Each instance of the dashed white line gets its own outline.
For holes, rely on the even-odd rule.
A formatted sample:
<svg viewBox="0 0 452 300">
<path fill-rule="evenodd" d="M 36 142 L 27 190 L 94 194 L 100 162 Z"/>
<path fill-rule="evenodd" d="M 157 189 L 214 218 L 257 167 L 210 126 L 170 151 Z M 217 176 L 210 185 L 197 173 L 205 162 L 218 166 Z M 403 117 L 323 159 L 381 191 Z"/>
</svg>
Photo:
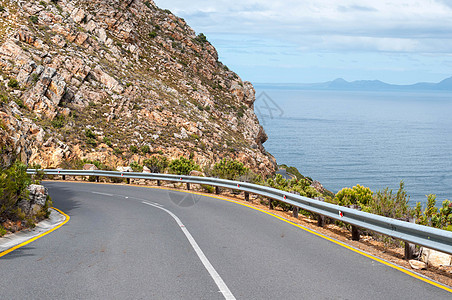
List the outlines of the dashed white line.
<svg viewBox="0 0 452 300">
<path fill-rule="evenodd" d="M 115 195 L 111 194 L 98 192 L 92 192 L 90 193 L 102 195 L 109 196 L 110 196 L 110 197 Z"/>
<path fill-rule="evenodd" d="M 196 253 L 207 270 L 211 276 L 214 280 L 220 291 L 227 300 L 234 300 L 236 299 L 218 273 L 207 258 L 193 237 L 185 226 L 177 216 L 170 211 L 158 205 L 144 201 L 141 203 L 155 207 L 162 210 L 166 212 L 173 217 L 189 241 Z"/>
</svg>

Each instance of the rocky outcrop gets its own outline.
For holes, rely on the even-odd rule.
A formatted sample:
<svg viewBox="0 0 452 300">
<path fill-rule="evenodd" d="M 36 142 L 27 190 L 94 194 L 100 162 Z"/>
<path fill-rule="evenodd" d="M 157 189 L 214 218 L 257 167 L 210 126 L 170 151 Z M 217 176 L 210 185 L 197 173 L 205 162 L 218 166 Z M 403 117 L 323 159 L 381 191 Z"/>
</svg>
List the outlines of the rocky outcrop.
<svg viewBox="0 0 452 300">
<path fill-rule="evenodd" d="M 199 165 L 208 166 L 226 157 L 239 160 L 254 171 L 266 175 L 276 170 L 275 159 L 262 147 L 267 137 L 254 112 L 255 91 L 251 83 L 242 80 L 219 61 L 217 52 L 202 34 L 198 35 L 181 19 L 166 10 L 159 9 L 152 1 L 88 0 L 7 1 L 3 13 L 8 15 L 0 21 L 4 33 L 0 40 L 0 67 L 2 102 L 9 107 L 16 102 L 21 104 L 18 109 L 23 116 L 19 118 L 4 109 L 4 113 L 18 122 L 22 120 L 39 129 L 39 135 L 23 135 L 26 158 L 45 167 L 55 167 L 68 158 L 84 158 L 100 161 L 114 168 L 119 165 L 127 165 L 133 161 L 141 162 L 154 154 L 164 155 L 171 159 L 181 156 L 192 156 Z M 13 145 L 9 152 L 16 152 L 19 138 L 9 135 L 2 142 Z M 130 145 L 140 149 L 145 146 L 151 151 L 130 151 Z"/>
<path fill-rule="evenodd" d="M 31 184 L 28 188 L 29 194 L 29 199 L 24 199 L 19 202 L 19 209 L 27 215 L 35 215 L 42 210 L 45 205 L 48 198 L 48 190 L 44 186 L 35 184 Z"/>
</svg>

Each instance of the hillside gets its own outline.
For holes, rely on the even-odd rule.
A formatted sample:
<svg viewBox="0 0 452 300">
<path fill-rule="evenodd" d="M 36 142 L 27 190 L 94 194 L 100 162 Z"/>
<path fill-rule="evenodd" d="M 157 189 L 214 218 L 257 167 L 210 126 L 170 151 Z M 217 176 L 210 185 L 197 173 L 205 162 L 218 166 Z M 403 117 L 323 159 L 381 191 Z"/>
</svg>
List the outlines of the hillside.
<svg viewBox="0 0 452 300">
<path fill-rule="evenodd" d="M 159 9 L 152 1 L 130 0 L 125 1 L 113 0 L 64 0 L 22 1 L 0 0 L 0 132 L 1 160 L 7 164 L 16 156 L 31 163 L 37 163 L 44 167 L 57 167 L 66 160 L 77 159 L 97 160 L 112 167 L 138 162 L 157 154 L 171 158 L 191 156 L 200 165 L 209 166 L 225 157 L 237 159 L 256 172 L 265 175 L 276 171 L 275 159 L 262 148 L 267 137 L 254 112 L 255 91 L 251 83 L 244 81 L 219 61 L 217 52 L 203 34 L 196 35 L 186 22 L 169 11 Z"/>
</svg>

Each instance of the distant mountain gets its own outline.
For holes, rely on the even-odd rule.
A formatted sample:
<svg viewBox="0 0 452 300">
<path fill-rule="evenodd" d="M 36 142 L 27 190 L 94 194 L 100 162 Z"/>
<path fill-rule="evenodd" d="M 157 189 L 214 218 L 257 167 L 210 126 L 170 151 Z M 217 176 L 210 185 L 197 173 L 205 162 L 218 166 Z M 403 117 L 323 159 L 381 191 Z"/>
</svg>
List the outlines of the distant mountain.
<svg viewBox="0 0 452 300">
<path fill-rule="evenodd" d="M 286 83 L 279 84 L 255 84 L 256 87 L 269 87 L 281 89 L 298 89 L 321 90 L 345 90 L 368 91 L 391 90 L 400 90 L 404 91 L 415 90 L 429 90 L 448 91 L 452 91 L 452 77 L 449 77 L 438 83 L 432 83 L 422 82 L 410 85 L 398 85 L 390 84 L 377 80 L 361 80 L 349 82 L 342 78 L 338 78 L 332 81 L 319 83 L 284 84 Z"/>
</svg>

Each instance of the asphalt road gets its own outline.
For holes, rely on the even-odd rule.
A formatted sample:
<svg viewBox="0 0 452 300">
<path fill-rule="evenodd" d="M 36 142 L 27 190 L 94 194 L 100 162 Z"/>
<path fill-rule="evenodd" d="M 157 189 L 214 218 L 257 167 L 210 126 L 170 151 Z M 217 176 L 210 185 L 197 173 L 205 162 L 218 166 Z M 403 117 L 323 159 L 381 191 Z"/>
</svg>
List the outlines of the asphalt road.
<svg viewBox="0 0 452 300">
<path fill-rule="evenodd" d="M 166 190 L 113 185 L 59 182 L 46 182 L 55 206 L 71 216 L 70 221 L 58 230 L 0 258 L 0 299 L 225 299 L 216 282 L 220 279 L 236 299 L 452 299 L 451 293 L 398 271 L 259 211 L 222 200 Z M 188 238 L 187 231 L 219 277 L 212 275 Z"/>
</svg>

